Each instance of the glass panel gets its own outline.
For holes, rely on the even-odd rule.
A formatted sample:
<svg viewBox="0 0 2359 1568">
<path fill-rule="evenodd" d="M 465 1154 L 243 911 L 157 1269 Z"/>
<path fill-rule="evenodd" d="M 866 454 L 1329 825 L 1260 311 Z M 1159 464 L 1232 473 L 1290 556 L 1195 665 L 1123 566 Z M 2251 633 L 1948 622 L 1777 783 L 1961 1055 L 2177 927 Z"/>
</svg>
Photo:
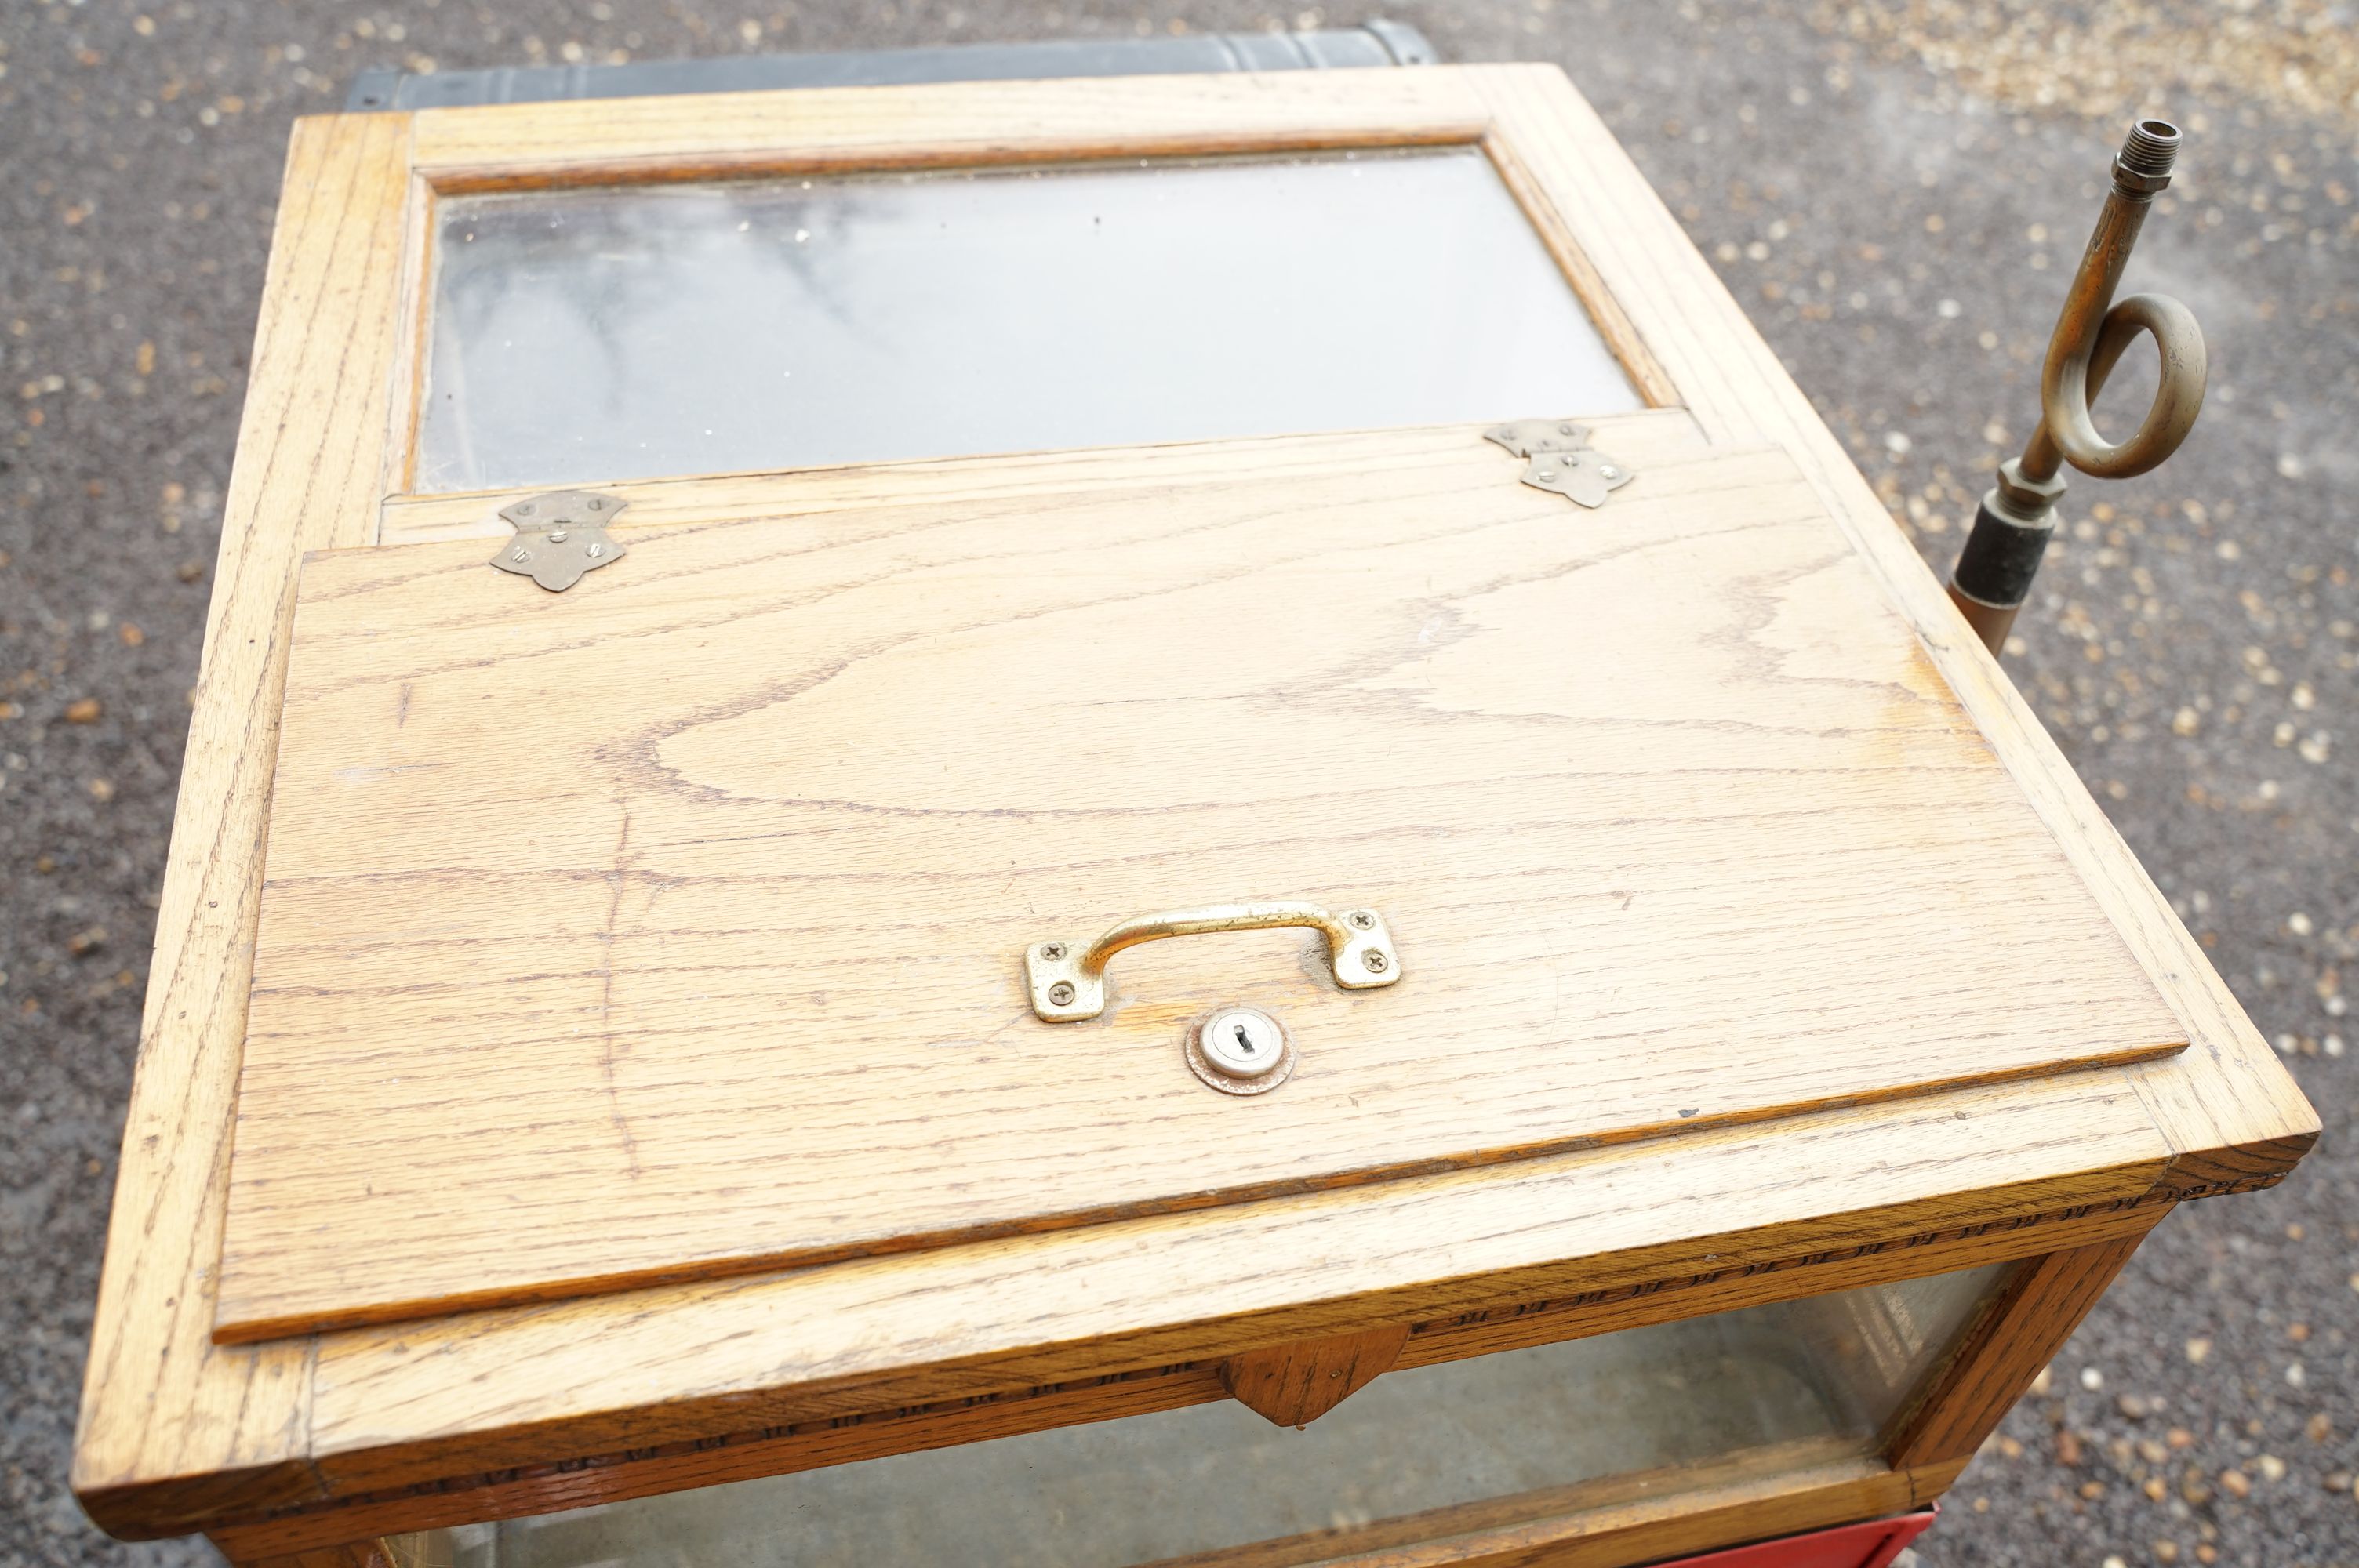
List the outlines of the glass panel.
<svg viewBox="0 0 2359 1568">
<path fill-rule="evenodd" d="M 422 491 L 563 483 L 875 460 L 1625 410 L 1641 406 L 1625 375 L 1488 159 L 1473 147 L 1408 152 L 555 191 L 449 199 L 440 209 L 433 319 L 415 482 Z"/>
<path fill-rule="evenodd" d="M 1995 1265 L 1386 1374 L 1303 1431 L 1277 1428 L 1234 1400 L 406 1540 L 423 1562 L 476 1568 L 730 1563 L 827 1568 L 918 1563 L 994 1568 L 1117 1568 L 1286 1537 L 1317 1536 L 1310 1556 L 1562 1513 L 1601 1500 L 1605 1481 L 1618 1498 L 1864 1455 L 2010 1266 Z"/>
</svg>

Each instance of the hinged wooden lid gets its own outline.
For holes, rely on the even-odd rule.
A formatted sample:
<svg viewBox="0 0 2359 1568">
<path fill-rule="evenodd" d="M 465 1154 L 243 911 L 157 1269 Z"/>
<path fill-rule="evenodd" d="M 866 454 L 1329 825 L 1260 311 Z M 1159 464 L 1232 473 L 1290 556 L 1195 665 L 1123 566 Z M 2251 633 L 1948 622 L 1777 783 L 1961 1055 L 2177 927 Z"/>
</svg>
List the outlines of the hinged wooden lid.
<svg viewBox="0 0 2359 1568">
<path fill-rule="evenodd" d="M 615 531 L 630 554 L 558 595 L 487 567 L 482 541 L 328 554 L 306 565 L 295 622 L 235 1141 L 217 1334 L 241 1339 L 1133 1217 L 2171 1052 L 2186 1036 L 1786 455 L 1755 450 L 1651 466 L 1596 512 L 1515 482 L 1523 465 L 1467 432 L 1463 461 L 1335 476 L 1324 505 L 1277 508 L 1250 483 L 1173 503 L 1138 490 L 1039 512 L 1010 500 Z M 1268 931 L 1158 940 L 1114 959 L 1109 1008 L 1088 1022 L 1044 1023 L 1027 1000 L 1025 951 L 1167 908 L 1284 899 L 1382 912 L 1406 974 L 1388 989 L 1339 989 L 1315 933 Z M 1279 1020 L 1299 1054 L 1288 1080 L 1265 1095 L 1214 1093 L 1184 1059 L 1187 1025 L 1231 1003 Z"/>
</svg>

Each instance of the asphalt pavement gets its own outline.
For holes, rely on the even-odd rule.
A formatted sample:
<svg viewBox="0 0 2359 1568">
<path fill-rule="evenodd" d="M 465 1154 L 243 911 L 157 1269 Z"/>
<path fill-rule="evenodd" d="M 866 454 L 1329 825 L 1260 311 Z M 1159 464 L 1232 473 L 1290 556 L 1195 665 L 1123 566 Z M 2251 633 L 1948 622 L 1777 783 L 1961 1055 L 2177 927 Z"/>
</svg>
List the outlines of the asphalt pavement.
<svg viewBox="0 0 2359 1568">
<path fill-rule="evenodd" d="M 2189 130 L 2179 181 L 2151 218 L 2129 281 L 2183 297 L 2211 341 L 2212 395 L 2189 446 L 2158 474 L 2114 484 L 2080 480 L 2010 666 L 2054 734 L 2322 1112 L 2324 1141 L 2291 1180 L 2271 1194 L 2192 1204 L 2169 1218 L 1962 1480 L 1919 1554 L 1925 1567 L 2082 1568 L 2198 1563 L 2288 1568 L 2359 1563 L 2359 1154 L 2351 1133 L 2359 1062 L 2344 988 L 2359 971 L 2359 17 L 2345 0 L 2090 5 L 2022 0 L 1470 3 L 1394 5 L 1454 60 L 1557 60 L 1606 116 L 1937 568 L 1945 570 L 1990 470 L 2030 428 L 2043 341 L 2130 115 L 2163 111 Z M 207 1562 L 201 1543 L 115 1546 L 85 1523 L 66 1487 L 68 1454 L 188 712 L 288 120 L 332 108 L 363 67 L 439 68 L 1358 22 L 1361 8 L 1275 11 L 1236 0 L 1146 7 L 684 0 L 379 5 L 174 0 L 6 0 L 0 20 L 0 1563 Z"/>
</svg>

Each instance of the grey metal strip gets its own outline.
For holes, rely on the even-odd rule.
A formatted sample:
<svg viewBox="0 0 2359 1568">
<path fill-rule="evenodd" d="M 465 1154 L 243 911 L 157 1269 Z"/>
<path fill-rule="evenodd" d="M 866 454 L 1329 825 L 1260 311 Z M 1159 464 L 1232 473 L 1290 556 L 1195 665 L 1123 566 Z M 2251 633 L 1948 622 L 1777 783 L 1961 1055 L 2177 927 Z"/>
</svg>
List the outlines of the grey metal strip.
<svg viewBox="0 0 2359 1568">
<path fill-rule="evenodd" d="M 608 65 L 537 66 L 408 74 L 385 69 L 364 71 L 352 83 L 344 107 L 347 113 L 409 111 L 427 108 L 804 88 L 885 85 L 973 81 L 1387 67 L 1434 63 L 1438 56 L 1419 31 L 1408 24 L 1378 19 L 1351 29 L 933 47 L 887 50 L 737 56 Z"/>
</svg>

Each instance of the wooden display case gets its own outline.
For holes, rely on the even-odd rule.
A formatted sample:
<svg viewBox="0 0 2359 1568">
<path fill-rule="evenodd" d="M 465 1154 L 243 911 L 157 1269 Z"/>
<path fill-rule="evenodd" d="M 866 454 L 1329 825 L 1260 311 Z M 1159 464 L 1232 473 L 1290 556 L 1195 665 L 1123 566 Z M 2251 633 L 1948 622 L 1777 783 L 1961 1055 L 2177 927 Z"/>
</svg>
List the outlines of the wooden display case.
<svg viewBox="0 0 2359 1568">
<path fill-rule="evenodd" d="M 75 1488 L 94 1520 L 129 1538 L 207 1531 L 235 1562 L 652 1560 L 731 1519 L 788 1562 L 929 1560 L 926 1530 L 1033 1562 L 1634 1563 L 1915 1509 L 1938 1496 L 2171 1206 L 2276 1183 L 2315 1139 L 2314 1113 L 1806 400 L 1593 114 L 1553 67 L 1483 67 L 785 92 L 309 118 L 295 131 L 231 492 L 77 1445 Z M 929 406 L 1001 308 L 1049 362 L 1091 283 L 1078 249 L 993 249 L 1037 174 L 1039 233 L 1140 232 L 1170 285 L 1093 319 L 1088 376 L 1030 364 Z M 1253 334 L 1220 339 L 1221 218 L 1255 186 L 1336 270 Z M 964 178 L 975 298 L 902 342 L 923 290 L 891 269 Z M 770 350 L 759 314 L 788 282 L 849 325 L 796 348 L 837 378 L 797 403 L 737 373 Z M 602 307 L 593 357 L 527 286 L 643 259 L 654 234 L 688 237 Z M 897 420 L 844 407 L 859 364 L 922 353 Z M 1345 286 L 1391 293 L 1399 318 L 1342 315 L 1287 335 Z M 550 508 L 603 550 L 549 576 Z M 832 283 L 794 261 L 815 236 L 852 257 Z M 723 285 L 736 233 L 772 268 Z M 1147 312 L 1201 325 L 1125 348 Z"/>
</svg>

